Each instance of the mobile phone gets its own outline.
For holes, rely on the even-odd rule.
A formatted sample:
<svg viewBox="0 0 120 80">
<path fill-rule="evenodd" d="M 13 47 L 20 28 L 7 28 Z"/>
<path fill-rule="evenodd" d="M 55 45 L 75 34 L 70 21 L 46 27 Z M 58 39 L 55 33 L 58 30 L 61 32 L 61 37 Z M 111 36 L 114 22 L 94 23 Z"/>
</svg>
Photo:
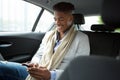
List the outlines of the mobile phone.
<svg viewBox="0 0 120 80">
<path fill-rule="evenodd" d="M 29 63 L 22 63 L 23 67 L 24 66 L 30 67 Z"/>
</svg>

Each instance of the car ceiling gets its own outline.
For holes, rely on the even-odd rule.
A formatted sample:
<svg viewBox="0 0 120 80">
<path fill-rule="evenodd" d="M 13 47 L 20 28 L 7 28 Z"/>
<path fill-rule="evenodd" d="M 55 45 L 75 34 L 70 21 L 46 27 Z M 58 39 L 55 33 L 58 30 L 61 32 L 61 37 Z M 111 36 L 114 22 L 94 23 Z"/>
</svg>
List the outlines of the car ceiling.
<svg viewBox="0 0 120 80">
<path fill-rule="evenodd" d="M 52 7 L 55 3 L 63 1 L 66 2 L 70 2 L 75 5 L 75 11 L 73 12 L 77 13 L 81 13 L 85 15 L 96 15 L 101 13 L 101 9 L 102 1 L 104 0 L 23 0 L 31 3 L 32 3 L 38 6 L 40 6 L 47 9 L 52 12 L 53 12 Z"/>
</svg>

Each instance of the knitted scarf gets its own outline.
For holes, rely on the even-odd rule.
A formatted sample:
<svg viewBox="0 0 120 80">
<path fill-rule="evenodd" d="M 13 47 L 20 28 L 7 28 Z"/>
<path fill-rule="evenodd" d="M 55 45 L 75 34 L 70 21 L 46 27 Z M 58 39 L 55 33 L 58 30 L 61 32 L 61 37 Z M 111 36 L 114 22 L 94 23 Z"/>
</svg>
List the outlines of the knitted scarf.
<svg viewBox="0 0 120 80">
<path fill-rule="evenodd" d="M 71 44 L 73 40 L 76 33 L 76 31 L 73 26 L 72 26 L 65 36 L 64 37 L 62 41 L 59 45 L 57 49 L 54 51 L 53 50 L 55 45 L 56 37 L 55 37 L 57 34 L 57 30 L 52 31 L 50 35 L 50 36 L 45 39 L 44 39 L 46 44 L 46 46 L 45 44 L 46 48 L 42 57 L 39 64 L 40 66 L 47 67 L 48 70 L 52 70 L 57 68 L 60 64 L 67 52 L 70 47 Z M 34 78 L 29 75 L 28 76 L 26 79 L 27 80 L 35 80 L 35 78 Z"/>
</svg>

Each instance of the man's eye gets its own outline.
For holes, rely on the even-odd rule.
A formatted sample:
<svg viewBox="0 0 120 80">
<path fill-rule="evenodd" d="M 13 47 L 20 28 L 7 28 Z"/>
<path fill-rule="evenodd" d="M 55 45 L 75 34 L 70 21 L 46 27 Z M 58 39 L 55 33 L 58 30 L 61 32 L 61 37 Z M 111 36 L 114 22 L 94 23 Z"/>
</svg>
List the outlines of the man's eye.
<svg viewBox="0 0 120 80">
<path fill-rule="evenodd" d="M 64 21 L 64 19 L 59 19 L 60 21 Z"/>
</svg>

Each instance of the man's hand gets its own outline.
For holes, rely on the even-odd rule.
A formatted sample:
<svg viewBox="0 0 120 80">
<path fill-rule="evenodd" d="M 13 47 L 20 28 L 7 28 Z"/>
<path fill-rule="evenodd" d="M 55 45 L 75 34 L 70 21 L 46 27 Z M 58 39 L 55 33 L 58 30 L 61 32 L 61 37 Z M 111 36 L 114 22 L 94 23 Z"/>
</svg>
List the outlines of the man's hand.
<svg viewBox="0 0 120 80">
<path fill-rule="evenodd" d="M 28 68 L 28 72 L 29 72 L 31 76 L 38 80 L 50 80 L 50 73 L 48 69 L 44 67 L 42 67 L 37 64 L 30 64 Z"/>
</svg>

